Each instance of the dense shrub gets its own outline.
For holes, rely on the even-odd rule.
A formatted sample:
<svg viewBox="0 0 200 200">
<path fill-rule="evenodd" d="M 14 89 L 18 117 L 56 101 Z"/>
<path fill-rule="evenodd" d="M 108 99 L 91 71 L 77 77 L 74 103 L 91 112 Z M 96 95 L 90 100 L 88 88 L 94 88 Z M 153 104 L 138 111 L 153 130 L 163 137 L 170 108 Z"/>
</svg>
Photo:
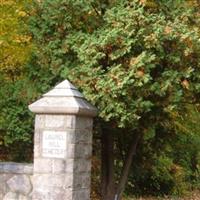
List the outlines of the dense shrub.
<svg viewBox="0 0 200 200">
<path fill-rule="evenodd" d="M 32 149 L 32 135 L 33 129 L 32 124 L 32 118 L 30 113 L 27 108 L 29 100 L 27 94 L 27 89 L 26 85 L 22 80 L 14 82 L 6 82 L 5 80 L 1 80 L 2 86 L 1 84 L 0 93 L 1 100 L 0 103 L 1 112 L 0 119 L 0 150 L 1 148 L 0 160 L 19 160 L 23 161 L 23 159 L 28 160 L 32 153 L 27 153 L 23 147 L 27 146 L 27 151 L 31 151 L 29 150 Z"/>
<path fill-rule="evenodd" d="M 168 128 L 161 127 L 152 132 L 150 137 L 145 137 L 139 147 L 129 179 L 127 187 L 127 194 L 144 195 L 150 194 L 151 195 L 164 195 L 168 194 L 180 196 L 199 187 L 200 173 L 199 163 L 200 164 L 199 154 L 200 150 L 200 129 L 198 121 L 200 120 L 200 115 L 197 107 L 191 106 L 187 106 L 185 113 L 177 114 L 173 113 L 174 123 L 169 124 Z"/>
</svg>

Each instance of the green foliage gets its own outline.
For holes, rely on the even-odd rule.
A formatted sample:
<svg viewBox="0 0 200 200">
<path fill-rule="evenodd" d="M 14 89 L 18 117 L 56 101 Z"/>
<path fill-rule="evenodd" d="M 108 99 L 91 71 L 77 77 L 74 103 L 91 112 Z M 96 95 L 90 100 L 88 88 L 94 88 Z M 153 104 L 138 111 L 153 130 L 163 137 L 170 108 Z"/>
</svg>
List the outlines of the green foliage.
<svg viewBox="0 0 200 200">
<path fill-rule="evenodd" d="M 176 131 L 177 133 L 181 133 L 180 140 L 175 146 L 176 150 L 173 155 L 178 161 L 178 163 L 187 169 L 188 176 L 187 177 L 188 181 L 192 182 L 193 186 L 191 187 L 199 187 L 200 183 L 200 153 L 200 128 L 199 123 L 200 117 L 199 110 L 198 106 L 196 106 L 190 105 L 186 107 L 186 113 L 182 114 L 175 115 L 178 120 L 175 121 L 175 125 Z"/>
<path fill-rule="evenodd" d="M 26 4 L 32 2 L 29 0 L 21 0 L 17 1 L 9 0 L 2 0 L 0 7 L 0 61 L 0 81 L 1 85 L 0 90 L 0 112 L 1 110 L 0 119 L 0 160 L 25 161 L 30 161 L 32 156 L 32 119 L 33 119 L 27 108 L 31 96 L 28 92 L 31 85 L 25 78 L 25 66 L 30 57 L 32 49 L 31 37 L 28 31 L 27 23 L 28 12 L 26 12 Z"/>
<path fill-rule="evenodd" d="M 153 131 L 151 131 L 151 137 L 145 137 L 138 150 L 135 162 L 136 163 L 133 167 L 129 180 L 127 190 L 128 194 L 136 193 L 137 194 L 148 194 L 159 195 L 170 194 L 178 196 L 182 195 L 193 189 L 199 188 L 200 173 L 199 168 L 200 161 L 199 157 L 200 147 L 200 131 L 198 123 L 200 115 L 197 107 L 189 105 L 185 110 L 185 113 L 172 113 L 174 121 L 168 128 L 164 127 L 158 127 Z"/>
<path fill-rule="evenodd" d="M 39 71 L 34 74 L 46 86 L 53 84 L 62 78 L 68 78 L 83 92 L 87 99 L 99 109 L 99 117 L 108 123 L 117 132 L 122 134 L 116 134 L 116 140 L 120 140 L 119 135 L 123 134 L 126 142 L 122 151 L 122 157 L 126 152 L 131 140 L 131 132 L 136 130 L 145 135 L 136 160 L 137 165 L 133 167 L 134 172 L 131 176 L 128 188 L 139 193 L 156 193 L 163 194 L 167 193 L 180 194 L 189 187 L 188 183 L 197 180 L 199 171 L 191 166 L 193 156 L 197 157 L 198 147 L 195 142 L 200 140 L 198 132 L 194 132 L 196 139 L 191 139 L 191 135 L 185 134 L 180 128 L 180 120 L 175 121 L 172 113 L 185 113 L 185 104 L 198 102 L 200 90 L 200 58 L 199 15 L 196 7 L 186 1 L 165 1 L 141 0 L 129 1 L 75 0 L 71 1 L 57 0 L 43 0 L 39 4 L 36 0 L 32 10 L 33 15 L 30 19 L 30 23 L 33 39 L 37 47 L 36 54 L 36 65 Z M 119 170 L 123 160 L 118 153 L 117 165 Z M 186 128 L 192 133 L 193 124 Z"/>
<path fill-rule="evenodd" d="M 17 1 L 11 0 L 2 0 L 0 7 L 0 61 L 1 59 L 0 68 L 0 73 L 4 75 L 7 79 L 16 79 L 23 75 L 23 68 L 24 64 L 29 58 L 32 47 L 30 35 L 27 32 L 27 24 L 26 22 L 28 14 L 25 9 L 26 3 L 31 3 L 31 0 L 21 0 Z"/>
<path fill-rule="evenodd" d="M 32 148 L 32 137 L 33 129 L 32 122 L 33 118 L 29 111 L 28 112 L 27 106 L 30 100 L 27 94 L 27 85 L 24 80 L 19 80 L 15 82 L 6 81 L 5 78 L 1 78 L 2 85 L 0 89 L 0 95 L 1 99 L 0 104 L 1 111 L 0 120 L 0 149 L 2 149 L 0 156 L 0 159 L 4 159 L 4 157 L 9 160 L 21 160 L 22 157 L 26 160 L 30 160 L 26 156 L 26 152 L 23 148 L 21 149 L 18 145 L 16 146 L 14 145 L 19 144 L 23 147 L 24 146 L 28 147 L 27 151 Z M 9 151 L 9 148 L 11 152 L 4 152 Z"/>
<path fill-rule="evenodd" d="M 26 102 L 27 103 L 29 101 L 26 101 L 22 98 L 21 100 L 20 97 L 24 91 L 21 90 L 22 84 L 18 82 L 16 84 L 8 85 L 7 84 L 6 90 L 5 88 L 1 88 L 1 92 L 3 92 L 5 96 L 4 95 L 5 99 L 4 98 L 1 102 L 2 111 L 1 109 L 1 127 L 6 133 L 6 134 L 3 139 L 4 140 L 4 144 L 7 145 L 15 140 L 21 140 L 26 142 L 30 142 L 30 136 L 28 132 L 31 132 L 30 127 L 30 125 L 31 121 L 29 116 L 30 114 L 26 108 L 27 106 Z M 28 120 L 25 120 L 27 116 Z M 7 89 L 6 93 L 5 92 Z"/>
<path fill-rule="evenodd" d="M 101 2 L 86 1 L 86 2 L 77 0 L 72 2 L 68 2 L 59 0 L 53 2 L 46 0 L 38 4 L 35 11 L 37 15 L 31 19 L 31 27 L 33 32 L 33 36 L 38 46 L 38 62 L 43 67 L 47 67 L 57 76 L 67 77 L 82 89 L 86 98 L 98 107 L 100 117 L 107 121 L 114 121 L 119 127 L 123 127 L 127 126 L 136 127 L 139 120 L 145 118 L 155 121 L 155 112 L 158 118 L 163 113 L 168 114 L 170 110 L 175 110 L 182 105 L 180 104 L 194 97 L 194 92 L 199 92 L 199 58 L 198 58 L 200 38 L 195 28 L 192 27 L 190 22 L 191 12 L 180 12 L 178 16 L 172 16 L 168 19 L 168 13 L 161 12 L 159 13 L 149 11 L 145 9 L 136 1 L 131 3 L 127 1 L 111 1 L 104 10 L 101 6 Z"/>
<path fill-rule="evenodd" d="M 22 154 L 21 157 L 25 157 L 26 151 L 23 150 L 19 151 L 20 147 L 15 145 L 20 143 L 21 147 L 24 146 L 30 147 L 32 143 L 32 118 L 29 113 L 27 109 L 27 105 L 28 101 L 26 101 L 19 95 L 23 95 L 21 89 L 22 84 L 17 83 L 13 84 L 4 84 L 4 87 L 1 87 L 0 92 L 0 96 L 5 98 L 1 98 L 0 103 L 1 112 L 0 121 L 0 146 L 1 152 L 0 159 L 14 160 L 18 160 L 19 154 Z M 4 151 L 7 149 L 12 149 L 10 153 Z"/>
</svg>

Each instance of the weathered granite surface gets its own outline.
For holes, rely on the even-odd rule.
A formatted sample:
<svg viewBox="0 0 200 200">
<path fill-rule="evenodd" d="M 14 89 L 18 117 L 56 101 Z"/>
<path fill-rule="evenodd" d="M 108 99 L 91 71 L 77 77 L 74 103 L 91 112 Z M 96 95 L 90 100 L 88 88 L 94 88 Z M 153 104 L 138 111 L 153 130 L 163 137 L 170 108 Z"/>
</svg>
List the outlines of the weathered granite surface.
<svg viewBox="0 0 200 200">
<path fill-rule="evenodd" d="M 31 200 L 32 185 L 33 165 L 33 164 L 20 163 L 8 162 L 0 162 L 0 200 Z"/>
</svg>

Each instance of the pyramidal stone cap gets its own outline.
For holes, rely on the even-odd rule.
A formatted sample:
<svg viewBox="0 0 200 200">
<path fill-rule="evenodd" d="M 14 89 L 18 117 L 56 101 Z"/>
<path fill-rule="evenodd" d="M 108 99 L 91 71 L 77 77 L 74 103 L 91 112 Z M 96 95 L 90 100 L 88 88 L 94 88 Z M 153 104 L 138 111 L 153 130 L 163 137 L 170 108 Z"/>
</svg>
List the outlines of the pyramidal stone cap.
<svg viewBox="0 0 200 200">
<path fill-rule="evenodd" d="M 87 116 L 91 116 L 93 117 L 97 115 L 97 109 L 89 103 L 86 100 L 83 96 L 68 80 L 65 80 L 56 86 L 51 90 L 45 94 L 44 93 L 43 97 L 30 105 L 29 106 L 30 111 L 34 113 L 43 114 L 71 114 Z"/>
</svg>

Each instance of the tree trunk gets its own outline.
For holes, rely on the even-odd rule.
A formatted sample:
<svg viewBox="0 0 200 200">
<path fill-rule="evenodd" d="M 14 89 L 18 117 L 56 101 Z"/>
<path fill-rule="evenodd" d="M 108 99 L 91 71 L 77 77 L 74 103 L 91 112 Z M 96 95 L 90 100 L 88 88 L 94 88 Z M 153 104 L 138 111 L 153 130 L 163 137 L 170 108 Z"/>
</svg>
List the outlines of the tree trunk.
<svg viewBox="0 0 200 200">
<path fill-rule="evenodd" d="M 135 136 L 135 137 L 131 145 L 128 153 L 127 158 L 124 164 L 124 165 L 120 179 L 119 183 L 117 187 L 115 198 L 114 200 L 121 200 L 123 192 L 125 188 L 126 183 L 128 178 L 129 173 L 133 159 L 133 157 L 136 153 L 136 149 L 140 139 L 142 136 L 142 134 L 138 132 Z"/>
<path fill-rule="evenodd" d="M 136 149 L 139 142 L 142 137 L 142 134 L 138 132 L 136 133 L 132 143 L 131 144 L 127 157 L 124 163 L 124 165 L 120 179 L 118 184 L 116 188 L 114 173 L 114 140 L 112 131 L 107 128 L 103 127 L 102 126 L 100 130 L 101 132 L 101 142 L 102 146 L 101 151 L 101 188 L 102 200 L 121 200 L 125 187 L 128 177 L 131 166 L 133 159 L 134 154 L 136 153 Z"/>
<path fill-rule="evenodd" d="M 113 135 L 111 131 L 105 128 L 101 128 L 101 137 L 102 135 L 101 141 L 102 145 L 101 160 L 102 171 L 101 176 L 101 188 L 102 200 L 114 200 L 115 189 L 114 170 L 114 153 L 113 155 L 114 142 Z"/>
</svg>

